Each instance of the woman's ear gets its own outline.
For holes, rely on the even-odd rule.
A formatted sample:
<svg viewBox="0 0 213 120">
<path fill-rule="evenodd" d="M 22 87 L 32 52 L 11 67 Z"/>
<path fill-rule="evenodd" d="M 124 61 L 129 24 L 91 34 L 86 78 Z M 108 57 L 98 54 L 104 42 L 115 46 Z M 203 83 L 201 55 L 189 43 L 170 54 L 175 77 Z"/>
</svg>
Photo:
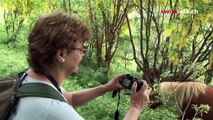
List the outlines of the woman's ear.
<svg viewBox="0 0 213 120">
<path fill-rule="evenodd" d="M 61 63 L 64 63 L 65 62 L 66 52 L 64 49 L 61 49 L 57 51 L 56 54 L 56 60 Z"/>
</svg>

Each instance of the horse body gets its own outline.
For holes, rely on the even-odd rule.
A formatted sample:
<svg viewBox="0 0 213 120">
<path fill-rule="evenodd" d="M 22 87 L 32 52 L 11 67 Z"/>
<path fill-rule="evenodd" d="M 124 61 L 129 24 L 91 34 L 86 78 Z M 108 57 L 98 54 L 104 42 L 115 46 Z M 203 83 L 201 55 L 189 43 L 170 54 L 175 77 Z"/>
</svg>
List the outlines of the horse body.
<svg viewBox="0 0 213 120">
<path fill-rule="evenodd" d="M 201 94 L 197 97 L 192 99 L 192 100 L 189 105 L 187 109 L 187 105 L 186 101 L 182 107 L 182 110 L 186 110 L 184 117 L 184 119 L 192 119 L 194 116 L 196 112 L 193 108 L 192 110 L 193 106 L 191 105 L 196 105 L 200 106 L 202 104 L 206 104 L 210 106 L 210 111 L 209 109 L 208 113 L 202 113 L 195 115 L 198 117 L 203 119 L 204 120 L 213 120 L 213 87 L 207 87 L 205 93 L 206 94 Z"/>
<path fill-rule="evenodd" d="M 195 116 L 203 119 L 204 120 L 213 120 L 213 87 L 207 86 L 207 85 L 200 82 L 190 81 L 191 82 L 186 81 L 188 82 L 164 82 L 160 83 L 159 88 L 159 93 L 160 97 L 168 95 L 167 93 L 168 91 L 172 91 L 172 99 L 176 101 L 182 111 L 182 116 L 179 118 L 184 120 L 188 119 L 192 120 Z M 210 106 L 210 111 L 209 109 L 208 113 L 196 113 L 195 108 L 194 110 L 193 105 L 201 106 L 200 105 L 202 104 L 206 104 Z M 155 108 L 162 104 L 158 103 L 154 103 L 151 108 Z"/>
</svg>

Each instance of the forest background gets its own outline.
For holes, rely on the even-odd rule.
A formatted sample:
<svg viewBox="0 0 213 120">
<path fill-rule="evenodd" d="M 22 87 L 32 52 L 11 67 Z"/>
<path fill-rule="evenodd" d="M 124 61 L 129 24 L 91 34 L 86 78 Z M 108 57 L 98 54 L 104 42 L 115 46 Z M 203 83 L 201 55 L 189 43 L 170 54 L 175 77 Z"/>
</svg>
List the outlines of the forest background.
<svg viewBox="0 0 213 120">
<path fill-rule="evenodd" d="M 15 73 L 28 67 L 26 59 L 27 55 L 27 37 L 28 31 L 32 26 L 37 16 L 43 13 L 47 13 L 52 12 L 58 9 L 66 11 L 69 14 L 83 20 L 90 28 L 92 35 L 90 42 L 86 43 L 88 50 L 81 63 L 78 72 L 73 76 L 68 77 L 63 84 L 64 88 L 71 91 L 96 86 L 108 82 L 114 75 L 122 73 L 129 73 L 134 75 L 139 78 L 146 79 L 150 86 L 165 80 L 176 81 L 183 81 L 189 78 L 197 79 L 207 84 L 212 84 L 213 74 L 213 12 L 213 2 L 210 0 L 44 0 L 0 0 L 0 64 L 0 78 Z M 117 98 L 112 98 L 112 93 L 108 93 L 103 96 L 97 98 L 84 106 L 76 110 L 87 120 L 112 120 L 117 106 Z M 140 119 L 153 120 L 160 119 L 167 120 L 176 119 L 180 113 L 177 109 L 177 105 L 171 107 L 161 108 L 154 111 L 147 108 L 141 112 Z M 121 93 L 120 111 L 122 119 L 129 106 L 129 96 L 124 94 L 129 91 L 125 91 Z"/>
</svg>

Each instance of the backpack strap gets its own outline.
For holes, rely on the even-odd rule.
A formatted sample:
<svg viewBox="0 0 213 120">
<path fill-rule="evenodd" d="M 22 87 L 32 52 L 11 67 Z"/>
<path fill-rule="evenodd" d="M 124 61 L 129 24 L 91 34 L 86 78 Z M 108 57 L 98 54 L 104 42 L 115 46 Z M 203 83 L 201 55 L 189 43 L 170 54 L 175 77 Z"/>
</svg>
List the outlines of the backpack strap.
<svg viewBox="0 0 213 120">
<path fill-rule="evenodd" d="M 50 86 L 45 84 L 37 83 L 25 83 L 27 84 L 22 84 L 22 86 L 18 88 L 17 97 L 42 97 L 56 99 L 67 103 L 67 102 L 63 96 L 53 88 Z"/>
<path fill-rule="evenodd" d="M 13 75 L 9 76 L 12 77 L 17 81 L 13 81 L 15 82 L 14 85 L 14 86 L 11 92 L 10 98 L 10 102 L 14 105 L 17 103 L 17 99 L 16 98 L 17 92 L 23 81 L 26 77 L 28 75 L 25 73 L 21 73 L 23 74 L 19 73 L 20 74 L 23 76 L 19 77 L 18 73 L 17 75 Z"/>
<path fill-rule="evenodd" d="M 13 80 L 13 86 L 9 96 L 9 101 L 10 101 L 5 112 L 4 111 L 4 115 L 2 117 L 3 120 L 7 120 L 10 114 L 11 113 L 16 111 L 16 107 L 15 107 L 19 99 L 15 96 L 17 96 L 17 92 L 19 88 L 19 87 L 23 81 L 26 77 L 27 75 L 25 71 L 27 70 L 27 69 L 17 74 L 11 75 L 6 78 L 9 80 Z"/>
</svg>

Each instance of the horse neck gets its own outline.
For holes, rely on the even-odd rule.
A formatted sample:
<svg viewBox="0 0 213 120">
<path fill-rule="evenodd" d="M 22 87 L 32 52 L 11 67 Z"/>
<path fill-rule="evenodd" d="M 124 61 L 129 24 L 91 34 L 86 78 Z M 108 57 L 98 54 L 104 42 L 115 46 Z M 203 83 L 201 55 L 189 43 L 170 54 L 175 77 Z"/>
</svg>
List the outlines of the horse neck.
<svg viewBox="0 0 213 120">
<path fill-rule="evenodd" d="M 160 84 L 160 88 L 161 94 L 165 94 L 163 93 L 170 91 L 174 94 L 171 94 L 176 100 L 180 106 L 181 107 L 182 107 L 184 102 L 187 101 L 193 100 L 192 99 L 197 97 L 201 94 L 205 94 L 205 91 L 207 87 L 208 86 L 200 82 L 164 82 Z"/>
</svg>

